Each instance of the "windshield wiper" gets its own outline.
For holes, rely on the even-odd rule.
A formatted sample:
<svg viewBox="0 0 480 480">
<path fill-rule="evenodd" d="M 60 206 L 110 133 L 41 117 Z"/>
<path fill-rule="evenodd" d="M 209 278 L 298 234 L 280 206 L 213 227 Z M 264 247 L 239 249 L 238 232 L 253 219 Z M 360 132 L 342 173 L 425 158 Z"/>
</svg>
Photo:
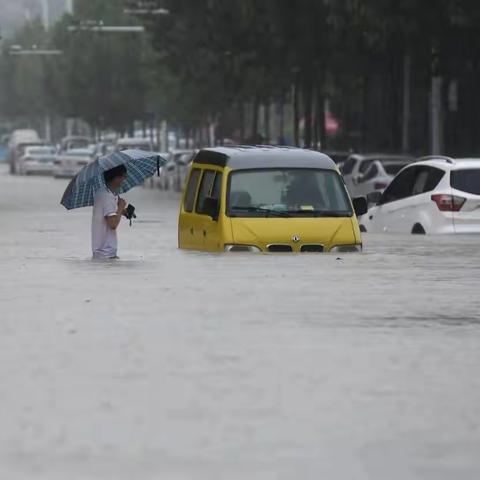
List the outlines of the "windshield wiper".
<svg viewBox="0 0 480 480">
<path fill-rule="evenodd" d="M 348 211 L 328 210 L 297 210 L 295 211 L 289 211 L 289 213 L 294 214 L 299 214 L 310 215 L 314 217 L 323 217 L 338 218 L 351 217 L 352 213 Z"/>
<path fill-rule="evenodd" d="M 275 210 L 266 208 L 250 206 L 236 206 L 231 208 L 232 211 L 240 211 L 264 213 L 268 216 L 270 215 L 274 216 L 283 217 L 289 217 L 291 216 L 288 212 Z"/>
</svg>

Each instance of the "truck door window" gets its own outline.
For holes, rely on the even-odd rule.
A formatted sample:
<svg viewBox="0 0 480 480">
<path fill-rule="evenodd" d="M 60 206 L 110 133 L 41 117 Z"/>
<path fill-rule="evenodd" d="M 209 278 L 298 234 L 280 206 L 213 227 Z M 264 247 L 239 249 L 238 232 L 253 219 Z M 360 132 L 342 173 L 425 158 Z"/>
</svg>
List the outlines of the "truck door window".
<svg viewBox="0 0 480 480">
<path fill-rule="evenodd" d="M 211 195 L 212 190 L 216 172 L 212 170 L 205 170 L 203 174 L 201 182 L 198 196 L 196 209 L 196 213 L 202 214 L 206 214 L 204 206 L 205 199 Z"/>
<path fill-rule="evenodd" d="M 199 169 L 193 169 L 191 173 L 186 191 L 184 204 L 184 208 L 186 212 L 191 213 L 193 210 L 199 177 L 201 172 Z"/>
</svg>

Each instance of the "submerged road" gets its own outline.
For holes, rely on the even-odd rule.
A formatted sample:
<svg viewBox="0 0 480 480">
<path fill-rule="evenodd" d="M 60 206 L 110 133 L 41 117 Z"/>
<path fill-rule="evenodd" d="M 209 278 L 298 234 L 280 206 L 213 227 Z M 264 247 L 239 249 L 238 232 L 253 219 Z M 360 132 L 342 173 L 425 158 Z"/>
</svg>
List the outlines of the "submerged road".
<svg viewBox="0 0 480 480">
<path fill-rule="evenodd" d="M 370 480 L 477 480 L 480 476 L 480 237 L 366 236 L 363 255 L 307 255 L 303 256 L 215 255 L 179 252 L 176 247 L 177 198 L 158 191 L 139 189 L 126 196 L 137 206 L 139 219 L 130 229 L 125 221 L 119 232 L 121 260 L 109 265 L 90 261 L 90 211 L 66 212 L 58 203 L 66 182 L 48 178 L 10 177 L 2 166 L 0 178 L 0 479 L 71 480 L 236 480 L 321 479 Z"/>
</svg>

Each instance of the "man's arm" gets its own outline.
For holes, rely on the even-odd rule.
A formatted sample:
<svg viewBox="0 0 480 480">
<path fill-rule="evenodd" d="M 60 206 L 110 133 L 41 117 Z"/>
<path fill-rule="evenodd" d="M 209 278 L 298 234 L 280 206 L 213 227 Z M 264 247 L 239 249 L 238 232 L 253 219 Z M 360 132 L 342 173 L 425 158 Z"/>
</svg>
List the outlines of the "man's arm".
<svg viewBox="0 0 480 480">
<path fill-rule="evenodd" d="M 119 197 L 118 202 L 117 212 L 114 214 L 106 217 L 106 220 L 108 225 L 112 230 L 116 230 L 121 221 L 122 216 L 124 209 L 125 211 L 126 204 L 125 200 Z"/>
</svg>

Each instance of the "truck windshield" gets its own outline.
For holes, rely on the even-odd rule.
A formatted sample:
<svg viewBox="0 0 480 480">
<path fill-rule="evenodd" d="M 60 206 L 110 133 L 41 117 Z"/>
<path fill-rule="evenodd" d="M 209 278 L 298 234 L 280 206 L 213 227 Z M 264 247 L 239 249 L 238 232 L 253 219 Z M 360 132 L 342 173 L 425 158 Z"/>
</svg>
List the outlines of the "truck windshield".
<svg viewBox="0 0 480 480">
<path fill-rule="evenodd" d="M 228 197 L 228 215 L 234 217 L 349 217 L 353 215 L 350 201 L 344 185 L 338 173 L 332 170 L 292 169 L 266 169 L 250 170 L 233 172 L 230 177 Z"/>
</svg>

